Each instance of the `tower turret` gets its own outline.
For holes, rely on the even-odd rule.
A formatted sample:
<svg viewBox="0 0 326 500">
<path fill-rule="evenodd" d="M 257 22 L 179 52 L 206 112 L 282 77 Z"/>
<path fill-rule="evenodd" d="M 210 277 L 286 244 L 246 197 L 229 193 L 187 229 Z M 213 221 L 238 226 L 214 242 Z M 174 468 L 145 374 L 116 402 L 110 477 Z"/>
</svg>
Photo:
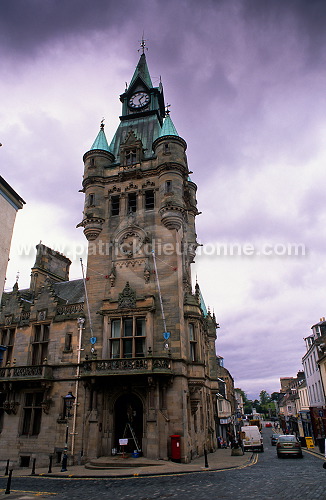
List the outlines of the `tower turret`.
<svg viewBox="0 0 326 500">
<path fill-rule="evenodd" d="M 158 161 L 160 189 L 160 197 L 161 201 L 159 210 L 163 224 L 169 229 L 174 229 L 178 230 L 182 227 L 185 215 L 184 186 L 184 181 L 188 174 L 187 162 L 185 152 L 187 147 L 186 143 L 178 134 L 168 112 L 159 136 L 153 143 L 153 149 Z"/>
<path fill-rule="evenodd" d="M 104 130 L 104 124 L 102 120 L 99 132 L 90 150 L 84 154 L 83 160 L 84 162 L 83 192 L 85 193 L 85 202 L 82 222 L 76 227 L 84 226 L 84 233 L 87 239 L 91 241 L 95 240 L 101 232 L 104 221 L 104 169 L 114 161 L 114 157 L 108 144 Z"/>
</svg>

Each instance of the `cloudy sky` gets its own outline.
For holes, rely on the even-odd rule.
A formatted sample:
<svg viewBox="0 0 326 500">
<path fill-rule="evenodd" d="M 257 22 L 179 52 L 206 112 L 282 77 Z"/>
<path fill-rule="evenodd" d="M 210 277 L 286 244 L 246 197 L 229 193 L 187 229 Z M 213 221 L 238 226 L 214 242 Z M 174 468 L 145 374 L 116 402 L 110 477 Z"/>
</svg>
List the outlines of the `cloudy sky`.
<svg viewBox="0 0 326 500">
<path fill-rule="evenodd" d="M 121 110 L 119 96 L 131 78 L 139 57 L 139 42 L 144 32 L 148 47 L 147 60 L 154 85 L 162 78 L 166 102 L 171 103 L 171 116 L 179 134 L 187 141 L 189 166 L 198 188 L 198 207 L 202 214 L 197 217 L 198 241 L 203 244 L 192 273 L 197 276 L 207 305 L 214 311 L 219 323 L 217 349 L 236 382 L 250 397 L 257 397 L 261 390 L 279 391 L 279 377 L 297 375 L 305 349 L 303 338 L 310 334 L 310 327 L 326 314 L 326 205 L 324 191 L 326 176 L 326 3 L 321 0 L 91 0 L 0 0 L 0 143 L 0 173 L 27 202 L 17 216 L 5 289 L 11 289 L 19 270 L 19 288 L 28 287 L 31 267 L 35 258 L 35 246 L 40 240 L 72 258 L 71 278 L 79 278 L 81 274 L 79 259 L 86 245 L 82 230 L 74 228 L 82 219 L 83 195 L 79 192 L 83 170 L 82 156 L 91 146 L 98 132 L 101 119 L 105 116 L 106 134 L 110 141 L 118 125 Z"/>
</svg>

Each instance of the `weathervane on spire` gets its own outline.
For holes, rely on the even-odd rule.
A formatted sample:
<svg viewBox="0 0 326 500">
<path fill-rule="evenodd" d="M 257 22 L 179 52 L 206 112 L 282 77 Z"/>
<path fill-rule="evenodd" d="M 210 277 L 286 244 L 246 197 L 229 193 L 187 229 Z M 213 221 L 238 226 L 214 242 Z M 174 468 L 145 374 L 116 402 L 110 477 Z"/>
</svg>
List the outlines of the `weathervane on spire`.
<svg viewBox="0 0 326 500">
<path fill-rule="evenodd" d="M 103 117 L 101 121 L 101 122 L 100 126 L 103 131 L 104 128 L 104 124 L 105 118 Z"/>
<path fill-rule="evenodd" d="M 142 54 L 144 54 L 146 48 L 147 51 L 149 49 L 146 46 L 146 41 L 148 41 L 144 39 L 144 31 L 143 33 L 142 39 L 140 42 L 139 40 L 140 46 L 142 48 L 138 49 L 138 53 L 141 49 L 142 50 Z"/>
<path fill-rule="evenodd" d="M 170 110 L 168 109 L 172 106 L 169 104 L 168 103 L 165 107 L 165 111 L 166 115 L 169 115 L 170 114 Z"/>
</svg>

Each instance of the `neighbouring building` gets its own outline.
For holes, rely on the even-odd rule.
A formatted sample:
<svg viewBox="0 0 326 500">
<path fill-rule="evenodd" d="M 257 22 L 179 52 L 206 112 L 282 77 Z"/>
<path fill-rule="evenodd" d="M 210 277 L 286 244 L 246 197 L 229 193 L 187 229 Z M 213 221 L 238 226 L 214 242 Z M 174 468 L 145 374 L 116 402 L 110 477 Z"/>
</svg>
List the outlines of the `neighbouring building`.
<svg viewBox="0 0 326 500">
<path fill-rule="evenodd" d="M 287 431 L 300 435 L 298 420 L 300 412 L 300 401 L 298 391 L 298 389 L 305 380 L 305 375 L 303 371 L 299 371 L 296 377 L 284 377 L 280 379 L 281 391 L 280 389 L 281 396 L 278 402 L 280 425 L 284 432 Z"/>
<path fill-rule="evenodd" d="M 300 436 L 305 437 L 312 437 L 313 434 L 310 415 L 308 394 L 307 385 L 305 378 L 300 381 L 300 382 L 297 388 L 298 396 L 298 406 L 297 413 L 299 414 L 298 421 L 299 432 Z"/>
<path fill-rule="evenodd" d="M 236 403 L 236 415 L 238 420 L 241 421 L 243 416 L 244 416 L 244 402 L 242 393 L 241 389 L 236 388 L 235 387 L 234 392 Z"/>
<path fill-rule="evenodd" d="M 12 237 L 17 211 L 23 208 L 25 202 L 4 179 L 0 175 L 0 236 L 0 301 L 4 287 Z"/>
<path fill-rule="evenodd" d="M 326 390 L 325 392 L 326 386 L 326 331 L 316 340 L 318 355 L 318 360 L 317 360 L 319 368 L 321 379 L 321 385 L 326 398 Z M 320 412 L 319 416 L 321 420 L 320 422 L 320 426 L 323 431 L 325 438 L 326 436 L 326 408 L 324 405 L 323 412 Z"/>
<path fill-rule="evenodd" d="M 239 429 L 237 429 L 238 422 L 236 417 L 237 407 L 237 403 L 235 395 L 234 382 L 233 378 L 228 370 L 224 366 L 224 358 L 218 355 L 216 359 L 217 367 L 217 371 L 218 391 L 216 395 L 217 397 L 217 417 L 216 421 L 217 435 L 228 441 L 229 441 L 231 435 L 235 435 Z"/>
<path fill-rule="evenodd" d="M 324 316 L 319 322 L 311 327 L 312 334 L 305 338 L 306 348 L 306 353 L 302 358 L 306 379 L 309 402 L 310 417 L 313 430 L 313 436 L 316 443 L 320 439 L 324 439 L 326 435 L 326 408 L 325 389 L 323 383 L 322 376 L 319 363 L 319 359 L 323 349 L 323 343 L 322 339 L 325 339 L 326 329 L 326 322 Z"/>
<path fill-rule="evenodd" d="M 33 455 L 40 465 L 48 463 L 49 454 L 53 454 L 58 464 L 67 448 L 69 460 L 85 462 L 100 456 L 108 456 L 121 450 L 121 439 L 128 439 L 125 451 L 137 451 L 150 458 L 179 460 L 185 462 L 217 446 L 216 424 L 219 387 L 215 348 L 217 322 L 204 305 L 198 283 L 192 288 L 191 267 L 198 247 L 195 224 L 197 214 L 196 185 L 191 179 L 186 156 L 186 142 L 178 133 L 165 106 L 162 85 L 153 86 L 143 50 L 130 83 L 120 97 L 122 108 L 119 127 L 109 145 L 102 125 L 90 150 L 85 153 L 82 189 L 85 197 L 83 216 L 80 224 L 88 241 L 88 260 L 83 279 L 69 281 L 70 259 L 39 244 L 28 290 L 19 290 L 16 283 L 11 293 L 4 293 L 0 314 L 1 342 L 6 350 L 0 370 L 0 438 L 1 460 L 14 459 L 21 465 L 28 465 Z M 231 407 L 234 403 L 234 394 L 228 390 Z"/>
</svg>

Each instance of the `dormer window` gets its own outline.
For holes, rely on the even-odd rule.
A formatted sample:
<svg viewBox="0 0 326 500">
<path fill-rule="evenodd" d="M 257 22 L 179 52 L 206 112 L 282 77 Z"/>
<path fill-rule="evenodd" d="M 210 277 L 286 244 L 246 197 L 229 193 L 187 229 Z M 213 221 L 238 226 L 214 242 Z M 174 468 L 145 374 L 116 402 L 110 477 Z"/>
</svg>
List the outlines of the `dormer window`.
<svg viewBox="0 0 326 500">
<path fill-rule="evenodd" d="M 137 149 L 135 148 L 131 149 L 127 149 L 125 153 L 126 165 L 133 165 L 133 164 L 137 163 Z"/>
<path fill-rule="evenodd" d="M 123 168 L 129 168 L 135 165 L 140 162 L 143 148 L 142 142 L 136 136 L 132 129 L 128 132 L 124 141 L 120 147 L 120 154 L 121 164 Z"/>
</svg>

